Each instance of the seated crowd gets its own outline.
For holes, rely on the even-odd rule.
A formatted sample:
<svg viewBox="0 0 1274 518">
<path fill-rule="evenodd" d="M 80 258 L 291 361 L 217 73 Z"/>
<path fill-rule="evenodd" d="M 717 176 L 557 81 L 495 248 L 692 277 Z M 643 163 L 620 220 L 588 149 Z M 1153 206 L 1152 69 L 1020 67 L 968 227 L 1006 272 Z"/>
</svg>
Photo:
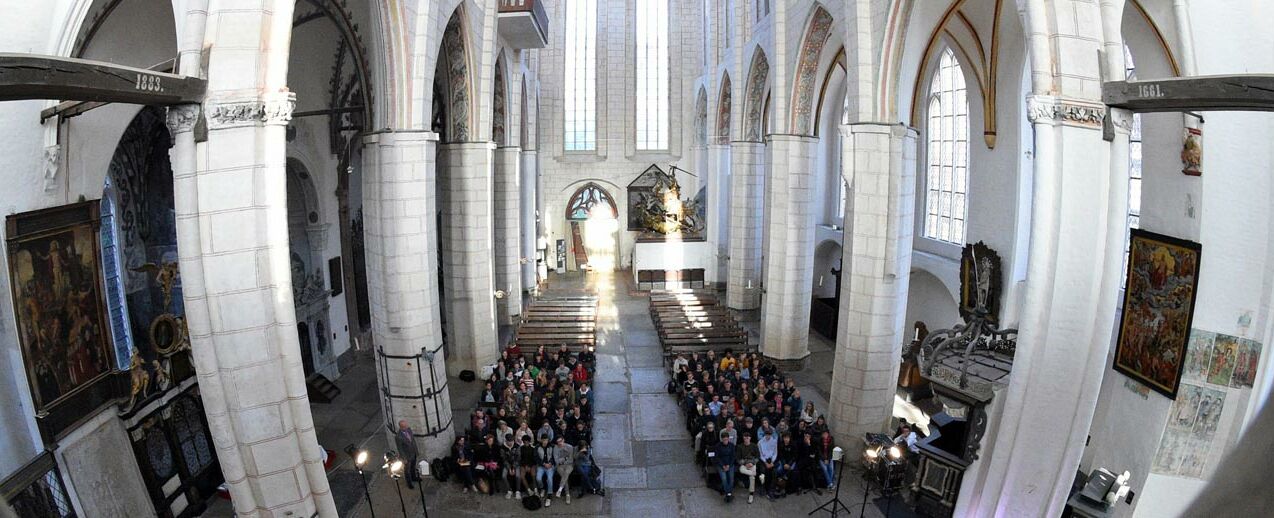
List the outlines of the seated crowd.
<svg viewBox="0 0 1274 518">
<path fill-rule="evenodd" d="M 565 495 L 567 505 L 571 503 L 570 485 L 573 472 L 578 479 L 579 498 L 588 493 L 601 495 L 600 470 L 589 451 L 592 436 L 593 400 L 590 384 L 594 372 L 595 356 L 590 350 L 572 354 L 564 345 L 557 352 L 546 352 L 543 346 L 527 360 L 515 346 L 506 349 L 487 380 L 465 434 L 458 437 L 452 451 L 456 469 L 465 492 L 483 487 L 488 494 L 494 495 L 502 479 L 505 485 L 505 497 L 522 499 L 523 492 L 543 498 L 543 506 L 551 506 L 551 497 Z"/>
<path fill-rule="evenodd" d="M 704 354 L 677 355 L 671 363 L 675 378 L 669 389 L 678 395 L 694 445 L 697 461 L 712 486 L 712 478 L 719 478 L 721 490 L 727 502 L 732 501 L 735 483 L 745 483 L 749 491 L 748 502 L 752 504 L 758 484 L 769 499 L 780 498 L 792 493 L 834 487 L 832 451 L 835 447 L 824 417 L 815 410 L 812 402 L 803 401 L 794 379 L 783 376 L 774 365 L 756 353 L 736 355 L 729 351 L 720 356 L 711 351 Z"/>
</svg>

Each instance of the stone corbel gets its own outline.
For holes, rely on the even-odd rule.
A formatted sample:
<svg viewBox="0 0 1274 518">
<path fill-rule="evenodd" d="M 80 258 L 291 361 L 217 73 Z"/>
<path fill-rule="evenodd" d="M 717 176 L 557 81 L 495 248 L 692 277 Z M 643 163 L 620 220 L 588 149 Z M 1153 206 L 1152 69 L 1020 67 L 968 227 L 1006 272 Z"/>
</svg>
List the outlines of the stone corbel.
<svg viewBox="0 0 1274 518">
<path fill-rule="evenodd" d="M 1049 123 L 1096 129 L 1101 129 L 1107 109 L 1103 104 L 1096 102 L 1052 96 L 1030 95 L 1027 99 L 1027 111 L 1028 119 L 1033 123 Z"/>
<path fill-rule="evenodd" d="M 186 105 L 168 106 L 166 122 L 170 135 L 174 136 L 180 133 L 188 132 L 194 130 L 200 114 L 201 105 L 190 104 Z"/>
<path fill-rule="evenodd" d="M 45 147 L 43 155 L 43 168 L 44 188 L 45 192 L 51 192 L 57 189 L 57 179 L 60 162 L 61 148 L 59 144 L 54 144 Z"/>
</svg>

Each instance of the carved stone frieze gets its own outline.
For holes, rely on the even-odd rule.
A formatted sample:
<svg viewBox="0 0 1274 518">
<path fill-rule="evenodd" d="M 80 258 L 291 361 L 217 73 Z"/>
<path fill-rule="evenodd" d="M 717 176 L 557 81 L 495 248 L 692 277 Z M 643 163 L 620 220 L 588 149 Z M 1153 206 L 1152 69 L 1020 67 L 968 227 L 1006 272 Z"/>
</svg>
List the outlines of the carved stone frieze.
<svg viewBox="0 0 1274 518">
<path fill-rule="evenodd" d="M 1058 123 L 1066 125 L 1100 128 L 1107 109 L 1103 104 L 1051 96 L 1032 96 L 1027 97 L 1028 119 L 1033 123 Z"/>
<path fill-rule="evenodd" d="M 213 101 L 208 103 L 207 115 L 208 127 L 212 129 L 219 129 L 259 124 L 272 125 L 284 125 L 290 121 L 295 103 L 295 94 L 290 92 L 282 92 L 269 95 L 261 99 L 218 103 Z"/>
</svg>

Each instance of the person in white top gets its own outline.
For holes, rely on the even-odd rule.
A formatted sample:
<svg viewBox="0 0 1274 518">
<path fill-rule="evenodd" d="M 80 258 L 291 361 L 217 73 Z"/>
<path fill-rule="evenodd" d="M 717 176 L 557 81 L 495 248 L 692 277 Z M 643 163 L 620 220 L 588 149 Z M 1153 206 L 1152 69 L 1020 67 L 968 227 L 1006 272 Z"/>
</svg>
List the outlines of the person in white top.
<svg viewBox="0 0 1274 518">
<path fill-rule="evenodd" d="M 918 453 L 919 449 L 917 443 L 917 435 L 908 424 L 903 424 L 900 428 L 899 433 L 893 440 L 895 444 L 900 444 L 905 443 L 907 450 L 911 453 Z"/>
</svg>

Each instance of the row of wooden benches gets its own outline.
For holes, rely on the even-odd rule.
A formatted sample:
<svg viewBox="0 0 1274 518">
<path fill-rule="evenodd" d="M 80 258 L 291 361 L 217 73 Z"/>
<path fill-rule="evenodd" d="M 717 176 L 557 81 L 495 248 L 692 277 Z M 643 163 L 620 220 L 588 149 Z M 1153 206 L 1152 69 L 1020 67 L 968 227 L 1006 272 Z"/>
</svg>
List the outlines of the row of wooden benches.
<svg viewBox="0 0 1274 518">
<path fill-rule="evenodd" d="M 534 301 L 523 312 L 522 319 L 515 336 L 515 342 L 523 351 L 534 350 L 540 346 L 546 346 L 553 350 L 565 344 L 571 352 L 577 352 L 585 348 L 596 344 L 596 327 L 597 297 L 592 296 L 542 298 Z"/>
<path fill-rule="evenodd" d="M 668 290 L 664 291 L 652 291 L 650 297 L 650 312 L 662 345 L 666 354 L 731 350 L 740 352 L 748 349 L 747 331 L 741 327 L 725 306 L 719 304 L 713 292 L 702 290 Z"/>
</svg>

